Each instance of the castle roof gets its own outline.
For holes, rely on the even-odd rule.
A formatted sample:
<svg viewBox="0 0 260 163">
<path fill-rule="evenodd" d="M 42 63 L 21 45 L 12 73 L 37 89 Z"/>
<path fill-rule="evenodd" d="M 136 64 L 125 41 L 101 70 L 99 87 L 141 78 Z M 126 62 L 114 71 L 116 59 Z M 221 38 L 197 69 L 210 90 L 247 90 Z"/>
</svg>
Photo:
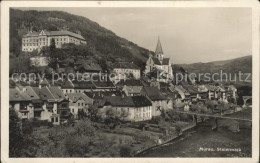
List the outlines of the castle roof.
<svg viewBox="0 0 260 163">
<path fill-rule="evenodd" d="M 64 30 L 58 31 L 51 31 L 43 30 L 44 34 L 48 36 L 61 36 L 66 35 L 71 36 L 82 40 L 86 40 L 79 34 L 68 31 Z M 24 37 L 28 37 L 39 36 L 41 32 L 30 32 L 25 35 L 24 36 Z"/>
</svg>

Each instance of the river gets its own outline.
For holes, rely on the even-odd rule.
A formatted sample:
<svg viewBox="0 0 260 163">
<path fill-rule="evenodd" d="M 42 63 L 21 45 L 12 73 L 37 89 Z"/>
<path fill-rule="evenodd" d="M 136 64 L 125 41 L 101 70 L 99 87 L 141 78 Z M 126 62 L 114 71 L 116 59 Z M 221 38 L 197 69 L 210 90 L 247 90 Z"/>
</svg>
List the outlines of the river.
<svg viewBox="0 0 260 163">
<path fill-rule="evenodd" d="M 211 126 L 205 122 L 203 124 L 199 124 L 196 128 L 186 132 L 181 136 L 174 140 L 168 143 L 145 151 L 137 155 L 136 157 L 251 157 L 252 136 L 252 132 L 251 128 L 240 128 L 240 132 L 232 132 L 225 128 L 219 128 L 215 131 L 212 131 Z"/>
</svg>

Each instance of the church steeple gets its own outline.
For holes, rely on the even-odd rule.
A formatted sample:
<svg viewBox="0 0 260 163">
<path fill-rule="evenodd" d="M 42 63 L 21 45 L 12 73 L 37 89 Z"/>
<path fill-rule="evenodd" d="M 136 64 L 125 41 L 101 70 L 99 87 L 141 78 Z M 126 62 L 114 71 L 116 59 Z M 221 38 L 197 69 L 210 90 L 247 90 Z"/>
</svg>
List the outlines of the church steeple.
<svg viewBox="0 0 260 163">
<path fill-rule="evenodd" d="M 163 52 L 160 40 L 159 36 L 158 39 L 158 40 L 155 52 L 157 58 L 161 61 L 163 60 Z"/>
</svg>

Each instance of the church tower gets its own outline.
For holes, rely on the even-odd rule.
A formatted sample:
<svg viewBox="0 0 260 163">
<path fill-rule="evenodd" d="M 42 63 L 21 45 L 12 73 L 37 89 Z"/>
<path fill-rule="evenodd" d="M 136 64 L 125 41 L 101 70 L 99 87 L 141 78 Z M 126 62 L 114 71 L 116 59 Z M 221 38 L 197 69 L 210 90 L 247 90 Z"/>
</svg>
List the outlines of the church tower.
<svg viewBox="0 0 260 163">
<path fill-rule="evenodd" d="M 162 62 L 164 57 L 163 54 L 163 52 L 161 44 L 159 37 L 158 36 L 158 40 L 155 52 L 156 56 L 160 62 Z"/>
</svg>

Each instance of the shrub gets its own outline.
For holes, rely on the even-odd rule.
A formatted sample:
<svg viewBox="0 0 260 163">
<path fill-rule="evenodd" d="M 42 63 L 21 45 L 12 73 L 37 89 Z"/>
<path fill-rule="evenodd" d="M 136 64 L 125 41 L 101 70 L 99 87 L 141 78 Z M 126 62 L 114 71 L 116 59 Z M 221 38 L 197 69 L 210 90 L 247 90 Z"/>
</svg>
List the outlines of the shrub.
<svg viewBox="0 0 260 163">
<path fill-rule="evenodd" d="M 70 157 L 75 156 L 85 156 L 83 155 L 89 152 L 89 143 L 90 141 L 88 137 L 69 136 L 65 138 L 64 143 L 65 148 L 67 152 L 70 156 Z"/>
<path fill-rule="evenodd" d="M 123 157 L 131 157 L 132 156 L 132 152 L 131 148 L 125 145 L 123 146 L 121 146 L 120 149 L 120 156 Z"/>
<path fill-rule="evenodd" d="M 95 128 L 94 128 L 89 120 L 79 120 L 81 121 L 77 121 L 79 122 L 75 125 L 73 133 L 74 135 L 83 136 L 83 135 L 86 136 L 94 136 L 95 134 Z"/>
<path fill-rule="evenodd" d="M 151 122 L 151 123 L 156 124 L 158 124 L 163 120 L 161 116 L 155 116 L 157 117 L 152 117 Z"/>
</svg>

